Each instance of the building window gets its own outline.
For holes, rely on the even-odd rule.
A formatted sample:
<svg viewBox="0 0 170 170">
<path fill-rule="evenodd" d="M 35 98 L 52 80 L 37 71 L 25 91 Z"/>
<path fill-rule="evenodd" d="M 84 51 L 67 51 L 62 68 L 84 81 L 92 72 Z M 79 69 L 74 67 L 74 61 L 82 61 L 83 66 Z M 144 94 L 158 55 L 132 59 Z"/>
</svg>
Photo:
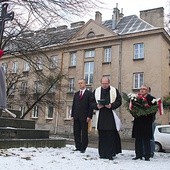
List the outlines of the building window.
<svg viewBox="0 0 170 170">
<path fill-rule="evenodd" d="M 71 119 L 71 116 L 72 106 L 67 106 L 66 114 L 66 118 L 64 119 Z"/>
<path fill-rule="evenodd" d="M 42 70 L 43 68 L 43 63 L 42 58 L 38 58 L 36 64 L 36 69 L 38 70 Z"/>
<path fill-rule="evenodd" d="M 8 68 L 7 63 L 2 63 L 2 68 L 3 68 L 5 75 L 7 72 L 7 66 Z"/>
<path fill-rule="evenodd" d="M 76 66 L 76 52 L 72 53 L 70 55 L 70 66 Z"/>
<path fill-rule="evenodd" d="M 75 80 L 74 78 L 69 78 L 69 87 L 68 92 L 74 92 Z"/>
<path fill-rule="evenodd" d="M 10 87 L 9 91 L 9 95 L 14 95 L 16 87 L 15 88 L 15 84 L 14 84 Z"/>
<path fill-rule="evenodd" d="M 49 105 L 46 107 L 46 119 L 53 119 L 54 112 L 55 108 L 53 106 Z"/>
<path fill-rule="evenodd" d="M 138 44 L 134 44 L 134 59 L 144 59 L 144 44 L 142 43 L 136 43 Z"/>
<path fill-rule="evenodd" d="M 14 63 L 13 61 L 12 68 L 12 73 L 17 73 L 18 69 L 18 62 L 16 60 Z"/>
<path fill-rule="evenodd" d="M 94 67 L 94 62 L 86 62 L 85 65 L 84 76 L 87 84 L 92 84 L 93 82 Z"/>
<path fill-rule="evenodd" d="M 21 85 L 21 89 L 20 89 L 22 94 L 25 94 L 27 91 L 27 82 L 22 82 Z"/>
<path fill-rule="evenodd" d="M 50 59 L 50 68 L 56 68 L 58 64 L 58 60 L 57 56 L 51 56 Z"/>
<path fill-rule="evenodd" d="M 134 73 L 133 76 L 133 89 L 140 89 L 140 88 L 144 83 L 144 74 L 142 73 Z"/>
<path fill-rule="evenodd" d="M 30 66 L 28 62 L 25 61 L 24 64 L 24 70 L 22 71 L 27 72 L 30 70 Z"/>
<path fill-rule="evenodd" d="M 26 110 L 26 106 L 21 106 L 20 109 L 21 113 L 20 117 L 22 117 L 24 114 Z"/>
<path fill-rule="evenodd" d="M 54 84 L 50 89 L 48 93 L 55 93 L 56 89 L 56 84 Z"/>
<path fill-rule="evenodd" d="M 95 50 L 86 50 L 85 53 L 85 58 L 88 58 L 95 57 Z"/>
<path fill-rule="evenodd" d="M 41 85 L 40 81 L 35 81 L 34 84 L 34 91 L 33 89 L 34 93 L 40 93 L 41 91 Z"/>
<path fill-rule="evenodd" d="M 34 106 L 32 113 L 32 118 L 38 118 L 39 107 L 38 106 Z"/>
<path fill-rule="evenodd" d="M 95 37 L 95 33 L 92 31 L 87 34 L 87 38 L 90 38 Z"/>
<path fill-rule="evenodd" d="M 111 48 L 109 47 L 107 48 L 105 48 L 104 51 L 104 62 L 111 62 Z"/>
</svg>

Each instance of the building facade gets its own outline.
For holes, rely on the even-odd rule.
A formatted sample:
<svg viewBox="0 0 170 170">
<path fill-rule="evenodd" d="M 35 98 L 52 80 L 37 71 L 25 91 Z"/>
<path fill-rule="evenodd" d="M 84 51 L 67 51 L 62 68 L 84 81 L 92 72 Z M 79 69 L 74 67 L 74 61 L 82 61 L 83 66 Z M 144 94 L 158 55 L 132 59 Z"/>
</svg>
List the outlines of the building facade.
<svg viewBox="0 0 170 170">
<path fill-rule="evenodd" d="M 151 87 L 153 96 L 157 98 L 169 95 L 170 91 L 170 37 L 164 28 L 164 8 L 149 9 L 151 10 L 140 11 L 140 17 L 134 15 L 128 16 L 124 16 L 116 6 L 113 11 L 112 19 L 106 21 L 102 21 L 102 14 L 96 11 L 95 20 L 90 19 L 87 23 L 82 22 L 72 23 L 70 30 L 65 26 L 58 27 L 50 32 L 54 38 L 56 32 L 58 38 L 64 39 L 66 41 L 61 44 L 54 42 L 50 45 L 46 45 L 44 48 L 47 55 L 53 57 L 53 60 L 57 62 L 61 70 L 66 74 L 68 79 L 61 82 L 67 88 L 59 89 L 54 96 L 54 100 L 59 101 L 57 107 L 42 105 L 40 110 L 36 105 L 25 118 L 35 120 L 37 128 L 44 129 L 50 129 L 51 133 L 72 133 L 72 122 L 70 117 L 73 95 L 78 89 L 78 85 L 77 83 L 80 78 L 85 78 L 87 83 L 87 88 L 93 91 L 96 87 L 100 86 L 100 80 L 102 76 L 109 76 L 111 81 L 111 85 L 119 89 L 119 91 L 128 93 L 133 92 L 137 92 L 142 84 L 146 84 Z M 118 113 L 123 125 L 122 135 L 127 136 L 131 135 L 131 130 L 133 118 L 126 110 L 123 105 L 118 111 Z M 170 113 L 167 113 L 161 116 L 157 112 L 156 119 L 156 123 L 161 124 L 168 124 L 170 121 Z M 17 61 L 15 58 L 12 58 L 13 63 L 18 62 L 21 64 L 14 64 L 10 66 L 19 69 L 19 70 L 28 69 L 23 60 Z M 36 82 L 36 77 L 30 78 L 31 74 L 26 80 L 31 86 Z M 11 56 L 7 56 L 0 62 L 4 64 L 7 60 L 11 60 Z M 22 107 L 16 103 L 14 108 L 18 109 Z M 95 112 L 94 114 L 92 124 L 94 127 L 95 117 Z M 56 72 L 55 68 L 52 72 Z"/>
</svg>

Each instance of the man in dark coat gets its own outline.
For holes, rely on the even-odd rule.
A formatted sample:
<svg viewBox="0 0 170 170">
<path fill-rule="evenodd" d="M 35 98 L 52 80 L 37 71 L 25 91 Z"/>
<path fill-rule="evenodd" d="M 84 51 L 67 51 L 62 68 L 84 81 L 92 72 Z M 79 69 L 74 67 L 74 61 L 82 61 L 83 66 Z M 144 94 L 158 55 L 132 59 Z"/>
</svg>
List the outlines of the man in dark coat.
<svg viewBox="0 0 170 170">
<path fill-rule="evenodd" d="M 155 114 L 149 114 L 147 115 L 136 117 L 134 119 L 132 133 L 132 137 L 135 138 L 135 151 L 136 157 L 133 158 L 133 160 L 142 159 L 142 157 L 145 157 L 145 160 L 148 161 L 150 160 L 151 154 L 151 149 L 150 140 L 153 139 L 153 135 L 152 122 L 153 124 Z M 149 106 L 153 105 L 152 100 L 155 99 L 154 97 L 149 94 L 148 93 L 148 89 L 146 85 L 142 85 L 140 89 L 140 95 L 141 95 L 146 98 L 147 101 Z"/>
<path fill-rule="evenodd" d="M 76 147 L 75 151 L 79 151 L 82 153 L 84 153 L 88 145 L 88 124 L 91 120 L 92 118 L 93 110 L 90 106 L 90 100 L 92 92 L 86 89 L 86 83 L 84 79 L 80 79 L 78 82 L 80 90 L 75 93 L 73 101 L 71 117 L 73 118 L 73 128 L 75 143 L 75 147 Z"/>
<path fill-rule="evenodd" d="M 101 82 L 102 86 L 97 88 L 93 93 L 92 98 L 91 105 L 93 109 L 97 110 L 96 114 L 98 114 L 97 122 L 97 126 L 99 138 L 99 142 L 98 149 L 100 158 L 105 159 L 113 160 L 113 156 L 114 156 L 119 153 L 121 153 L 121 143 L 119 134 L 116 128 L 116 124 L 115 119 L 113 112 L 113 110 L 114 110 L 121 106 L 122 102 L 122 99 L 117 89 L 111 86 L 110 85 L 110 81 L 108 77 L 102 77 Z M 98 103 L 104 100 L 107 103 Z"/>
</svg>

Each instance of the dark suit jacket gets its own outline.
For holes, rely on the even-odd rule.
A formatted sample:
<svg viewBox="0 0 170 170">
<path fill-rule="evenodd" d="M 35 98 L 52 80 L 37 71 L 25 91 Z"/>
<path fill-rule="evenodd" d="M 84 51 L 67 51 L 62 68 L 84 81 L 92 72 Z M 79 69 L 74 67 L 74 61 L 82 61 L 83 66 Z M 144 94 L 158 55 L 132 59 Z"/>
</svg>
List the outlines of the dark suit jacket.
<svg viewBox="0 0 170 170">
<path fill-rule="evenodd" d="M 80 91 L 76 92 L 73 99 L 72 111 L 71 115 L 74 119 L 78 119 L 84 121 L 86 121 L 87 117 L 92 118 L 93 113 L 93 109 L 90 106 L 90 100 L 92 93 L 91 91 L 90 93 L 90 91 L 86 89 L 81 100 L 79 97 L 79 95 Z"/>
</svg>

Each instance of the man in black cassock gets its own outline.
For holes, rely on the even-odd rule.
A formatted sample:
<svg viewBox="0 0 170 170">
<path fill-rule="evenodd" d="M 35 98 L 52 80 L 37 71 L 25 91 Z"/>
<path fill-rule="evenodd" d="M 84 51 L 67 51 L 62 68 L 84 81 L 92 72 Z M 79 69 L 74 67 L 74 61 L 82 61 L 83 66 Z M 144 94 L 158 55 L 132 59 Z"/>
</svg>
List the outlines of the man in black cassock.
<svg viewBox="0 0 170 170">
<path fill-rule="evenodd" d="M 98 149 L 100 158 L 105 159 L 113 160 L 113 156 L 114 156 L 119 153 L 121 153 L 121 144 L 120 137 L 118 131 L 116 127 L 115 116 L 114 118 L 113 110 L 114 110 L 121 106 L 122 102 L 122 99 L 120 94 L 118 90 L 110 85 L 110 81 L 108 77 L 103 77 L 101 80 L 101 87 L 98 87 L 93 93 L 91 103 L 91 107 L 96 110 L 97 124 L 98 134 L 99 138 L 99 142 Z"/>
</svg>

